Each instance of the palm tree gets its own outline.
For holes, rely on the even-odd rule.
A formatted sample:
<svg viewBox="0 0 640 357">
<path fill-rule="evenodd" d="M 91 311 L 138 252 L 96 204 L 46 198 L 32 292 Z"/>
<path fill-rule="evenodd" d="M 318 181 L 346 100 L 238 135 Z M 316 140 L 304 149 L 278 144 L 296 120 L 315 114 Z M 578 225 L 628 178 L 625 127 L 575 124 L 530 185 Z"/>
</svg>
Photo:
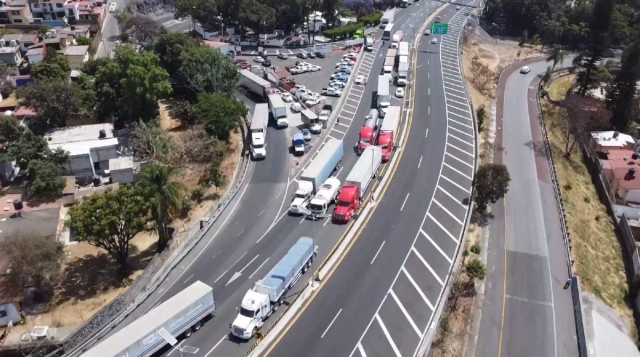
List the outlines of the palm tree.
<svg viewBox="0 0 640 357">
<path fill-rule="evenodd" d="M 544 75 L 541 80 L 543 87 L 547 85 L 551 79 L 552 75 L 552 67 L 550 66 L 548 66 L 546 71 Z"/>
<path fill-rule="evenodd" d="M 555 69 L 556 65 L 563 62 L 565 55 L 565 54 L 561 46 L 554 46 L 551 53 L 550 54 L 546 59 L 547 62 L 553 61 L 552 70 Z"/>
<path fill-rule="evenodd" d="M 161 251 L 166 247 L 170 238 L 168 227 L 168 222 L 169 212 L 171 209 L 178 210 L 182 208 L 182 195 L 186 190 L 185 185 L 180 182 L 172 181 L 171 177 L 176 174 L 177 170 L 175 167 L 154 164 L 145 168 L 142 170 L 138 184 L 142 189 L 152 206 L 152 216 L 156 223 L 156 227 L 158 235 L 158 250 Z"/>
</svg>

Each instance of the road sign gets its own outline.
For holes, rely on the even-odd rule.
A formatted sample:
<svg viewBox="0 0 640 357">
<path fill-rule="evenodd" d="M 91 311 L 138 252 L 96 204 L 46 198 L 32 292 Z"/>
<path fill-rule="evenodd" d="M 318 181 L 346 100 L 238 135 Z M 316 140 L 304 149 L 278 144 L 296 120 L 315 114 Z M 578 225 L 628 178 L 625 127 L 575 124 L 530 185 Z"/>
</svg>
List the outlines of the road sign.
<svg viewBox="0 0 640 357">
<path fill-rule="evenodd" d="M 446 23 L 433 23 L 431 29 L 431 34 L 433 35 L 437 34 L 446 35 L 448 32 L 448 24 Z"/>
</svg>

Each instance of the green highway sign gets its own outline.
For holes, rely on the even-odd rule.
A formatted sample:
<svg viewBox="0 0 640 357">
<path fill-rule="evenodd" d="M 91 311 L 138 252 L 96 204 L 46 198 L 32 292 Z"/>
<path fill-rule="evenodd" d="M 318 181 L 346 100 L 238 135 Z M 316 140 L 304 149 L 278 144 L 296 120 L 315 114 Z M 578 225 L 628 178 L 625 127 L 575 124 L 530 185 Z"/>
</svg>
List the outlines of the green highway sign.
<svg viewBox="0 0 640 357">
<path fill-rule="evenodd" d="M 446 23 L 433 23 L 431 27 L 431 34 L 433 35 L 437 34 L 446 35 L 448 32 L 448 24 Z"/>
</svg>

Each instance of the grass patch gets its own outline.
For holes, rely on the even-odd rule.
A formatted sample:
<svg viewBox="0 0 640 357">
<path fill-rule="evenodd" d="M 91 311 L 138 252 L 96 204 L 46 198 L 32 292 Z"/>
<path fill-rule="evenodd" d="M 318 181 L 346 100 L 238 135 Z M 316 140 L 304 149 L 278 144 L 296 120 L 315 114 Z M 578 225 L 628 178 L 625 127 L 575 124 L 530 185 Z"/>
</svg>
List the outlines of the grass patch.
<svg viewBox="0 0 640 357">
<path fill-rule="evenodd" d="M 608 216 L 605 206 L 601 203 L 588 171 L 584 164 L 581 151 L 576 149 L 568 160 L 563 156 L 564 145 L 561 137 L 550 124 L 567 113 L 564 110 L 546 101 L 542 101 L 543 112 L 545 113 L 545 125 L 549 135 L 549 139 L 567 216 L 568 229 L 571 235 L 573 248 L 572 255 L 577 275 L 580 276 L 583 288 L 592 293 L 615 310 L 626 322 L 633 336 L 637 335 L 632 312 L 627 304 L 628 288 L 624 270 L 621 248 L 615 234 L 612 218 Z M 574 76 L 564 76 L 553 82 L 548 89 L 553 100 L 562 100 Z"/>
</svg>

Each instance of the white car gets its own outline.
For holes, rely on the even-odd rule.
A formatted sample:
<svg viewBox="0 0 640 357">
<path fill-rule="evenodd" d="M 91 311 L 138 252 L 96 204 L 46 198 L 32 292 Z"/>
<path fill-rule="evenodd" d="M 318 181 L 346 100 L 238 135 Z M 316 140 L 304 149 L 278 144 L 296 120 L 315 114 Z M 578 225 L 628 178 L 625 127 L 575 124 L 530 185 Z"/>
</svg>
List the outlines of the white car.
<svg viewBox="0 0 640 357">
<path fill-rule="evenodd" d="M 287 54 L 283 53 L 279 53 L 277 56 L 277 58 L 285 60 L 289 58 L 288 57 Z"/>
<path fill-rule="evenodd" d="M 320 95 L 316 93 L 309 91 L 307 91 L 307 92 L 299 97 L 300 101 L 306 101 L 313 98 L 320 98 Z"/>
<path fill-rule="evenodd" d="M 254 66 L 251 66 L 251 70 L 254 72 L 262 72 L 263 70 L 263 66 L 256 65 L 252 65 Z"/>
<path fill-rule="evenodd" d="M 330 81 L 329 83 L 329 87 L 341 89 L 344 89 L 346 85 L 347 84 L 340 81 Z"/>
<path fill-rule="evenodd" d="M 312 107 L 320 103 L 321 99 L 317 97 L 313 96 L 314 97 L 311 97 L 305 101 L 305 105 L 308 107 Z"/>
<path fill-rule="evenodd" d="M 520 70 L 520 73 L 525 74 L 529 73 L 531 70 L 531 68 L 527 66 L 523 66 Z"/>
<path fill-rule="evenodd" d="M 292 102 L 291 108 L 290 108 L 292 112 L 297 113 L 301 112 L 302 111 L 302 107 L 300 103 L 294 102 L 293 104 Z"/>
<path fill-rule="evenodd" d="M 436 37 L 432 38 L 430 42 L 432 43 L 430 44 L 437 44 L 438 42 Z"/>
<path fill-rule="evenodd" d="M 265 62 L 264 61 L 264 58 L 260 56 L 258 56 L 254 58 L 254 62 L 261 63 Z"/>
<path fill-rule="evenodd" d="M 282 100 L 287 103 L 292 102 L 293 100 L 293 95 L 292 97 L 291 93 L 286 93 L 286 92 L 281 94 Z"/>
<path fill-rule="evenodd" d="M 117 3 L 113 2 L 109 5 L 109 12 L 113 13 L 114 12 L 115 12 L 117 7 Z"/>
<path fill-rule="evenodd" d="M 308 68 L 311 70 L 309 71 L 316 72 L 321 70 L 321 66 L 315 65 L 310 65 Z"/>
<path fill-rule="evenodd" d="M 313 134 L 320 134 L 322 130 L 322 124 L 318 122 L 313 122 L 309 127 L 310 132 Z"/>
<path fill-rule="evenodd" d="M 307 71 L 303 68 L 299 67 L 291 67 L 289 70 L 290 73 L 293 74 L 301 74 L 306 72 Z"/>
<path fill-rule="evenodd" d="M 341 96 L 342 92 L 342 90 L 336 88 L 328 87 L 322 89 L 321 94 L 327 96 L 333 96 L 337 97 Z"/>
<path fill-rule="evenodd" d="M 403 98 L 405 93 L 403 88 L 397 88 L 395 94 L 395 96 L 399 98 Z"/>
<path fill-rule="evenodd" d="M 354 83 L 358 85 L 364 85 L 365 81 L 365 79 L 363 75 L 360 75 L 356 76 Z"/>
<path fill-rule="evenodd" d="M 304 89 L 305 90 L 306 90 L 306 86 L 302 85 L 295 85 L 289 92 L 292 94 L 296 94 L 298 90 Z"/>
<path fill-rule="evenodd" d="M 462 8 L 460 6 L 456 6 L 456 10 L 460 10 Z"/>
</svg>

